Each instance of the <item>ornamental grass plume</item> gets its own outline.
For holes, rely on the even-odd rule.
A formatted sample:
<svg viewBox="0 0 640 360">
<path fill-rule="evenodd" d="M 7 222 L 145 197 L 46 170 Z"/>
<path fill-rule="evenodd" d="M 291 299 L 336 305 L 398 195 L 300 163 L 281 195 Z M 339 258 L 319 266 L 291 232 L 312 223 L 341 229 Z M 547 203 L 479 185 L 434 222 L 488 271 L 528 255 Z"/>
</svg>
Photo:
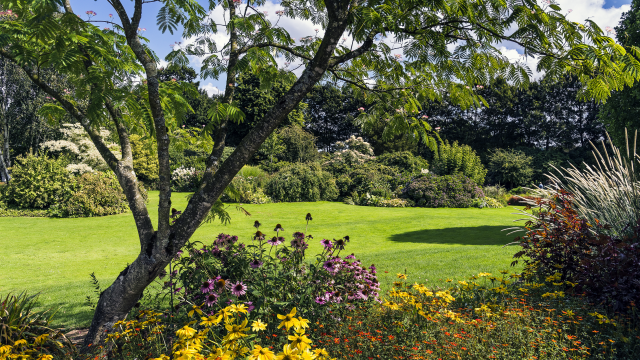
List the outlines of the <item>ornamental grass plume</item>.
<svg viewBox="0 0 640 360">
<path fill-rule="evenodd" d="M 593 167 L 584 163 L 584 171 L 572 165 L 568 168 L 554 168 L 558 173 L 547 175 L 556 187 L 548 190 L 538 190 L 537 193 L 544 193 L 547 197 L 554 194 L 558 188 L 563 188 L 573 194 L 575 207 L 579 214 L 593 226 L 599 223 L 607 224 L 611 228 L 599 230 L 617 236 L 627 236 L 633 234 L 634 228 L 640 218 L 640 179 L 636 163 L 640 158 L 636 151 L 637 131 L 635 133 L 634 140 L 631 145 L 625 128 L 626 153 L 621 152 L 617 147 L 613 145 L 607 132 L 607 140 L 610 150 L 603 139 L 601 151 L 591 142 L 596 163 Z"/>
</svg>

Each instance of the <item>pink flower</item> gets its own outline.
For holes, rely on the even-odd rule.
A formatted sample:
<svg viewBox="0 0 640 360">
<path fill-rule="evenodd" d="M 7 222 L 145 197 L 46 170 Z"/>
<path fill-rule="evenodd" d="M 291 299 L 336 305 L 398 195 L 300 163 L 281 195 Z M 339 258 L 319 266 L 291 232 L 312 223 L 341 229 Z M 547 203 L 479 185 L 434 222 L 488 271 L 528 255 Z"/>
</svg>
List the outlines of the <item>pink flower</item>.
<svg viewBox="0 0 640 360">
<path fill-rule="evenodd" d="M 441 129 L 440 127 L 436 127 L 435 130 L 438 131 Z"/>
<path fill-rule="evenodd" d="M 366 109 L 364 107 L 361 107 L 357 109 L 362 112 L 363 111 Z"/>
<path fill-rule="evenodd" d="M 110 30 L 110 28 L 108 27 L 104 27 L 104 30 Z"/>
<path fill-rule="evenodd" d="M 422 115 L 423 120 L 424 119 L 428 119 L 428 116 L 426 115 Z"/>
<path fill-rule="evenodd" d="M 243 295 L 246 294 L 247 286 L 240 281 L 239 281 L 236 283 L 231 285 L 230 288 L 231 292 L 233 295 L 238 297 Z"/>
<path fill-rule="evenodd" d="M 265 16 L 268 15 L 268 11 L 263 11 L 263 13 Z"/>
<path fill-rule="evenodd" d="M 107 15 L 111 18 L 113 17 L 113 14 L 111 14 Z"/>
<path fill-rule="evenodd" d="M 95 16 L 97 15 L 94 11 L 90 10 L 85 12 L 87 13 L 86 14 L 91 17 L 91 16 Z"/>
<path fill-rule="evenodd" d="M 573 10 L 572 9 L 568 9 L 568 13 L 571 13 Z"/>
</svg>

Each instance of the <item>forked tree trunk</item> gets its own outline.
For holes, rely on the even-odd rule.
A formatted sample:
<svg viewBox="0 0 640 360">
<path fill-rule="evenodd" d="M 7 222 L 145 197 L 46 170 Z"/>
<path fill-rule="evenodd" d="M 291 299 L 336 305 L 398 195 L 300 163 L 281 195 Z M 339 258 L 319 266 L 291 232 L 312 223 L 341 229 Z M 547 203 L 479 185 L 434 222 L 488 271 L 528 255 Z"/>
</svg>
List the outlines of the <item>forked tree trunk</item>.
<svg viewBox="0 0 640 360">
<path fill-rule="evenodd" d="M 349 1 L 326 1 L 329 19 L 324 38 L 315 57 L 299 78 L 257 125 L 248 133 L 228 159 L 218 167 L 217 159 L 222 148 L 214 150 L 207 162 L 208 166 L 203 179 L 203 183 L 193 196 L 180 218 L 170 227 L 168 233 L 155 232 L 147 239 L 142 237 L 143 233 L 139 231 L 141 238 L 141 251 L 136 260 L 118 275 L 116 281 L 102 293 L 98 302 L 90 329 L 84 340 L 84 351 L 90 349 L 90 344 L 100 344 L 115 322 L 123 319 L 140 299 L 145 289 L 169 263 L 171 259 L 186 243 L 207 215 L 212 206 L 242 167 L 258 149 L 265 140 L 287 116 L 322 77 L 331 63 L 332 55 L 346 27 Z"/>
</svg>

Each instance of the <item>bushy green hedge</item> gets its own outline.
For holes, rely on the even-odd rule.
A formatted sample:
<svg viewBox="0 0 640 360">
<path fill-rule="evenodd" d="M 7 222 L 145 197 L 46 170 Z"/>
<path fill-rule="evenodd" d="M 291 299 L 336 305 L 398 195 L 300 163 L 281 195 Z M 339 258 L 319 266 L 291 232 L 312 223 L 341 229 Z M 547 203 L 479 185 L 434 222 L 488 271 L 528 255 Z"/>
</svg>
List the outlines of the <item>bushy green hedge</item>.
<svg viewBox="0 0 640 360">
<path fill-rule="evenodd" d="M 398 192 L 400 187 L 409 181 L 410 177 L 401 173 L 397 168 L 371 162 L 354 167 L 349 173 L 338 176 L 336 181 L 341 197 L 349 197 L 356 193 L 363 195 L 366 194 L 374 195 L 388 199 Z"/>
<path fill-rule="evenodd" d="M 403 196 L 415 202 L 417 206 L 437 208 L 438 207 L 466 208 L 473 205 L 475 199 L 484 197 L 483 191 L 471 180 L 463 175 L 451 175 L 439 176 L 431 174 L 426 174 L 416 178 L 403 189 Z"/>
<path fill-rule="evenodd" d="M 391 167 L 396 167 L 400 172 L 419 173 L 424 169 L 428 169 L 429 165 L 427 161 L 421 157 L 413 155 L 410 151 L 402 151 L 400 152 L 396 152 L 386 153 L 378 157 L 374 161 L 377 163 Z"/>
<path fill-rule="evenodd" d="M 508 188 L 512 188 L 520 186 L 529 186 L 534 172 L 532 165 L 533 158 L 518 150 L 506 149 L 496 149 L 489 155 L 489 180 L 495 184 L 502 184 Z"/>
<path fill-rule="evenodd" d="M 128 204 L 125 196 L 114 174 L 110 173 L 94 172 L 96 173 L 86 173 L 74 179 L 78 190 L 73 193 L 65 202 L 55 205 L 50 208 L 50 212 L 52 216 L 61 217 L 85 217 L 102 216 L 123 213 L 128 210 Z"/>
<path fill-rule="evenodd" d="M 466 145 L 459 145 L 456 141 L 452 144 L 446 142 L 440 145 L 434 156 L 431 169 L 436 175 L 450 175 L 461 174 L 469 178 L 477 184 L 481 186 L 484 184 L 487 171 L 482 163 L 480 158 L 470 146 Z"/>
<path fill-rule="evenodd" d="M 292 202 L 329 200 L 335 200 L 338 196 L 338 190 L 334 180 L 330 173 L 323 171 L 319 165 L 314 163 L 308 164 L 297 163 L 283 169 L 273 175 L 266 184 L 266 193 L 275 201 Z"/>
<path fill-rule="evenodd" d="M 23 209 L 47 209 L 54 204 L 63 202 L 70 197 L 76 189 L 76 187 L 71 175 L 65 168 L 67 164 L 63 158 L 53 159 L 42 153 L 37 155 L 18 156 L 12 168 L 12 179 L 3 192 L 3 197 L 7 205 Z"/>
</svg>

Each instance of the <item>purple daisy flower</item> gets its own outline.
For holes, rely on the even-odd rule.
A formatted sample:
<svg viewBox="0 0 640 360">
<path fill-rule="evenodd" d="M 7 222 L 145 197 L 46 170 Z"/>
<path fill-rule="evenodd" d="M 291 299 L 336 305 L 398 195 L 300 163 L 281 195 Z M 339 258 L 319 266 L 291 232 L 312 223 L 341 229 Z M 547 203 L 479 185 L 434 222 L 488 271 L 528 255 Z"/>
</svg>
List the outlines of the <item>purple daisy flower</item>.
<svg viewBox="0 0 640 360">
<path fill-rule="evenodd" d="M 293 235 L 294 238 L 299 239 L 304 239 L 305 237 L 304 233 L 299 232 L 295 232 Z"/>
<path fill-rule="evenodd" d="M 321 305 L 324 305 L 326 302 L 325 298 L 321 297 L 316 297 L 315 302 Z"/>
<path fill-rule="evenodd" d="M 251 268 L 255 268 L 253 269 L 260 268 L 263 264 L 263 262 L 257 259 L 252 260 L 250 263 Z"/>
<path fill-rule="evenodd" d="M 348 260 L 351 259 L 355 259 L 355 255 L 353 253 L 349 255 L 344 258 Z"/>
<path fill-rule="evenodd" d="M 200 290 L 205 294 L 210 292 L 214 287 L 214 280 L 210 279 L 202 283 Z"/>
<path fill-rule="evenodd" d="M 274 237 L 266 242 L 272 246 L 277 246 L 283 243 L 283 238 L 281 237 Z"/>
<path fill-rule="evenodd" d="M 236 282 L 238 283 L 233 284 L 230 286 L 230 290 L 233 295 L 238 297 L 243 295 L 246 294 L 247 286 L 240 281 Z"/>
<path fill-rule="evenodd" d="M 329 250 L 333 247 L 333 243 L 328 239 L 323 239 L 321 242 L 325 249 Z"/>
<path fill-rule="evenodd" d="M 216 304 L 218 300 L 218 295 L 215 293 L 210 293 L 205 299 L 205 301 L 206 305 L 210 307 Z"/>
<path fill-rule="evenodd" d="M 329 260 L 324 262 L 323 267 L 325 270 L 332 273 L 336 271 L 337 269 L 333 261 Z"/>
</svg>

